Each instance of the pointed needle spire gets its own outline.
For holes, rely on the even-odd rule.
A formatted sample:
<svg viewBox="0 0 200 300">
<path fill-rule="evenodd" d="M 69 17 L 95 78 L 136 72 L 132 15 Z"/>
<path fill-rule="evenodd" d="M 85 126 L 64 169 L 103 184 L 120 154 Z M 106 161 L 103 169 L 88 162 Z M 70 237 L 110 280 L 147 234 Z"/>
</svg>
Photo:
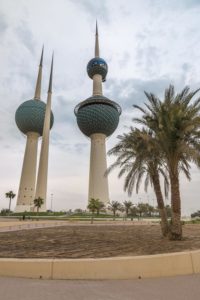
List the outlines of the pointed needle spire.
<svg viewBox="0 0 200 300">
<path fill-rule="evenodd" d="M 96 20 L 96 27 L 95 42 L 95 57 L 99 57 L 99 46 L 98 31 L 98 25 Z"/>
<path fill-rule="evenodd" d="M 39 67 L 38 75 L 36 85 L 34 99 L 36 100 L 40 100 L 41 94 L 41 89 L 42 73 L 43 57 L 44 50 L 44 46 L 43 45 L 41 56 Z"/>
<path fill-rule="evenodd" d="M 54 52 L 52 55 L 51 69 L 50 73 L 49 84 L 48 93 L 52 93 L 52 87 L 53 73 L 53 68 L 54 56 Z"/>
</svg>

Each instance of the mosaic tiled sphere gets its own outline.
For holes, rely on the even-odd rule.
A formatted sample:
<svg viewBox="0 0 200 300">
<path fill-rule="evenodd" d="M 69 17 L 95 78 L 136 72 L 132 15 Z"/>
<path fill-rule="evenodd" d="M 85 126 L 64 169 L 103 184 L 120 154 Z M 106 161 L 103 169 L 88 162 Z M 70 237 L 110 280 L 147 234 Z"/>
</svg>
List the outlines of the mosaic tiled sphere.
<svg viewBox="0 0 200 300">
<path fill-rule="evenodd" d="M 92 79 L 95 74 L 97 74 L 102 75 L 102 79 L 104 82 L 108 71 L 108 67 L 107 64 L 104 59 L 100 58 L 97 57 L 92 59 L 88 62 L 87 69 L 88 76 Z"/>
<path fill-rule="evenodd" d="M 21 132 L 25 134 L 29 132 L 35 132 L 41 135 L 42 135 L 45 115 L 46 104 L 43 102 L 39 100 L 28 100 L 21 104 L 18 108 L 15 115 L 15 119 L 17 126 Z M 51 114 L 51 119 L 50 128 L 52 128 L 54 120 L 54 117 L 52 111 Z"/>
<path fill-rule="evenodd" d="M 109 136 L 114 132 L 117 127 L 119 122 L 119 118 L 121 111 L 119 106 L 114 102 L 110 100 L 103 96 L 94 96 L 89 98 L 81 103 L 75 108 L 75 112 L 77 119 L 77 123 L 80 129 L 85 135 L 89 137 L 95 133 L 101 133 L 107 135 L 105 136 Z"/>
</svg>

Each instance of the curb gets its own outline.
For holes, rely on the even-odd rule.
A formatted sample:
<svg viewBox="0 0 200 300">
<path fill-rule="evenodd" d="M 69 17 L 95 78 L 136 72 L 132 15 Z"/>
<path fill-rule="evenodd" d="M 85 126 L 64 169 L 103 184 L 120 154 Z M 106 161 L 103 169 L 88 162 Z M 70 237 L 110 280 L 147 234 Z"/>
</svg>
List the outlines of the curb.
<svg viewBox="0 0 200 300">
<path fill-rule="evenodd" d="M 144 278 L 163 277 L 194 274 L 200 273 L 200 250 L 195 251 L 181 252 L 176 253 L 141 256 L 118 257 L 94 259 L 90 258 L 84 259 L 28 259 L 6 258 L 0 258 L 0 276 L 5 277 L 39 278 L 42 279 L 88 279 L 92 280 L 103 279 L 129 279 Z"/>
</svg>

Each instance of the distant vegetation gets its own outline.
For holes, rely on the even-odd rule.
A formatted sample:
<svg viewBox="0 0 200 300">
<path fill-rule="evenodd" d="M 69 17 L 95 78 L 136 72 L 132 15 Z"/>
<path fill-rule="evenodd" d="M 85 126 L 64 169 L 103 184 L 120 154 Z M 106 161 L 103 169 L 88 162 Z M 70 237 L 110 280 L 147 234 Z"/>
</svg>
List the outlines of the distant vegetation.
<svg viewBox="0 0 200 300">
<path fill-rule="evenodd" d="M 26 216 L 26 218 L 34 218 L 43 217 L 45 218 L 62 220 L 67 219 L 75 220 L 82 219 L 89 219 L 93 222 L 94 219 L 104 219 L 106 218 L 114 220 L 117 218 L 126 220 L 127 219 L 131 220 L 145 218 L 159 218 L 159 210 L 155 207 L 152 206 L 147 203 L 141 203 L 135 204 L 131 201 L 125 201 L 121 203 L 117 201 L 112 201 L 106 209 L 105 205 L 98 199 L 92 199 L 88 205 L 88 210 L 84 210 L 80 208 L 75 209 L 74 211 L 72 210 L 56 212 L 51 211 L 43 212 L 19 212 L 21 213 L 10 212 L 10 215 L 8 209 L 2 209 L 0 213 L 1 216 L 20 217 Z M 171 210 L 170 206 L 166 206 L 166 210 L 169 218 L 171 217 Z"/>
<path fill-rule="evenodd" d="M 191 214 L 191 218 L 200 218 L 200 210 L 197 211 Z"/>
<path fill-rule="evenodd" d="M 9 202 L 8 215 L 10 213 L 11 207 L 11 202 L 14 197 L 15 199 L 16 194 L 13 193 L 13 191 L 8 191 L 10 192 L 5 193 L 6 198 L 9 198 Z"/>
</svg>

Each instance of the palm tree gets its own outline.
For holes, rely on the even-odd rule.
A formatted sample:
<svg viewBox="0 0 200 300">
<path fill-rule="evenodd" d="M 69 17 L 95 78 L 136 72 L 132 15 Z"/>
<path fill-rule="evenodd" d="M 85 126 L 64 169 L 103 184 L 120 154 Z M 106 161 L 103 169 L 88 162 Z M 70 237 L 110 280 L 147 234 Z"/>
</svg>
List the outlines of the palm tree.
<svg viewBox="0 0 200 300">
<path fill-rule="evenodd" d="M 121 203 L 120 203 L 117 201 L 113 201 L 109 204 L 108 209 L 111 210 L 113 213 L 113 220 L 115 220 L 116 214 L 116 212 L 121 210 Z"/>
<path fill-rule="evenodd" d="M 142 215 L 146 215 L 148 211 L 148 204 L 144 203 L 138 203 L 137 208 L 141 219 Z"/>
<path fill-rule="evenodd" d="M 91 224 L 93 224 L 94 215 L 95 211 L 97 211 L 99 208 L 99 201 L 100 203 L 99 199 L 91 198 L 89 201 L 89 203 L 87 207 L 89 210 L 90 211 L 92 212 L 91 220 Z"/>
<path fill-rule="evenodd" d="M 134 118 L 135 121 L 152 131 L 154 136 L 157 141 L 158 148 L 166 164 L 169 176 L 171 189 L 172 224 L 170 230 L 170 239 L 174 240 L 178 240 L 182 239 L 181 210 L 181 203 L 180 192 L 179 175 L 182 170 L 190 181 L 190 163 L 192 162 L 199 166 L 200 164 L 199 154 L 200 150 L 200 114 L 200 98 L 194 101 L 193 98 L 200 89 L 194 91 L 190 91 L 189 87 L 185 87 L 180 93 L 175 94 L 174 88 L 171 84 L 165 91 L 164 98 L 162 102 L 155 94 L 145 93 L 149 102 L 145 104 L 145 108 L 135 105 L 133 106 L 140 110 L 143 114 L 141 118 Z"/>
<path fill-rule="evenodd" d="M 14 191 L 10 191 L 6 193 L 5 194 L 6 198 L 9 198 L 9 205 L 8 214 L 10 214 L 11 202 L 11 200 L 17 195 L 12 192 Z"/>
<path fill-rule="evenodd" d="M 161 190 L 159 174 L 160 174 L 164 177 L 165 194 L 167 197 L 168 189 L 168 179 L 166 175 L 164 162 L 158 148 L 157 142 L 153 136 L 153 131 L 142 128 L 144 129 L 135 129 L 131 127 L 129 133 L 118 136 L 119 143 L 108 152 L 109 155 L 113 155 L 117 156 L 117 161 L 108 168 L 107 173 L 108 173 L 116 167 L 120 167 L 119 177 L 126 174 L 124 186 L 124 190 L 128 192 L 128 195 L 131 195 L 135 186 L 137 194 L 138 193 L 142 179 L 145 175 L 145 190 L 146 192 L 149 184 L 152 184 L 155 192 L 159 210 L 161 218 L 161 228 L 163 236 L 166 236 L 168 233 L 168 223 L 164 203 L 163 196 Z"/>
<path fill-rule="evenodd" d="M 130 201 L 124 201 L 123 204 L 125 209 L 126 215 L 127 218 L 129 213 L 129 212 L 131 208 L 133 205 L 134 204 Z"/>
<path fill-rule="evenodd" d="M 44 203 L 44 200 L 42 198 L 38 197 L 39 198 L 34 199 L 34 206 L 37 207 L 37 213 L 39 213 L 39 210 Z"/>
<path fill-rule="evenodd" d="M 151 214 L 155 212 L 155 208 L 151 205 L 148 204 L 148 213 L 150 217 L 153 215 Z M 165 208 L 166 210 L 166 207 Z M 166 213 L 167 215 L 167 212 Z"/>
<path fill-rule="evenodd" d="M 172 216 L 172 211 L 170 205 L 166 205 L 165 207 L 168 219 L 169 218 L 173 217 Z"/>
<path fill-rule="evenodd" d="M 99 200 L 97 199 L 98 200 L 96 204 L 97 204 L 97 210 L 96 208 L 97 214 L 98 216 L 100 212 L 101 211 L 105 208 L 105 204 Z"/>
<path fill-rule="evenodd" d="M 133 205 L 130 209 L 131 220 L 133 220 L 134 217 L 137 217 L 138 209 L 136 205 Z"/>
</svg>

